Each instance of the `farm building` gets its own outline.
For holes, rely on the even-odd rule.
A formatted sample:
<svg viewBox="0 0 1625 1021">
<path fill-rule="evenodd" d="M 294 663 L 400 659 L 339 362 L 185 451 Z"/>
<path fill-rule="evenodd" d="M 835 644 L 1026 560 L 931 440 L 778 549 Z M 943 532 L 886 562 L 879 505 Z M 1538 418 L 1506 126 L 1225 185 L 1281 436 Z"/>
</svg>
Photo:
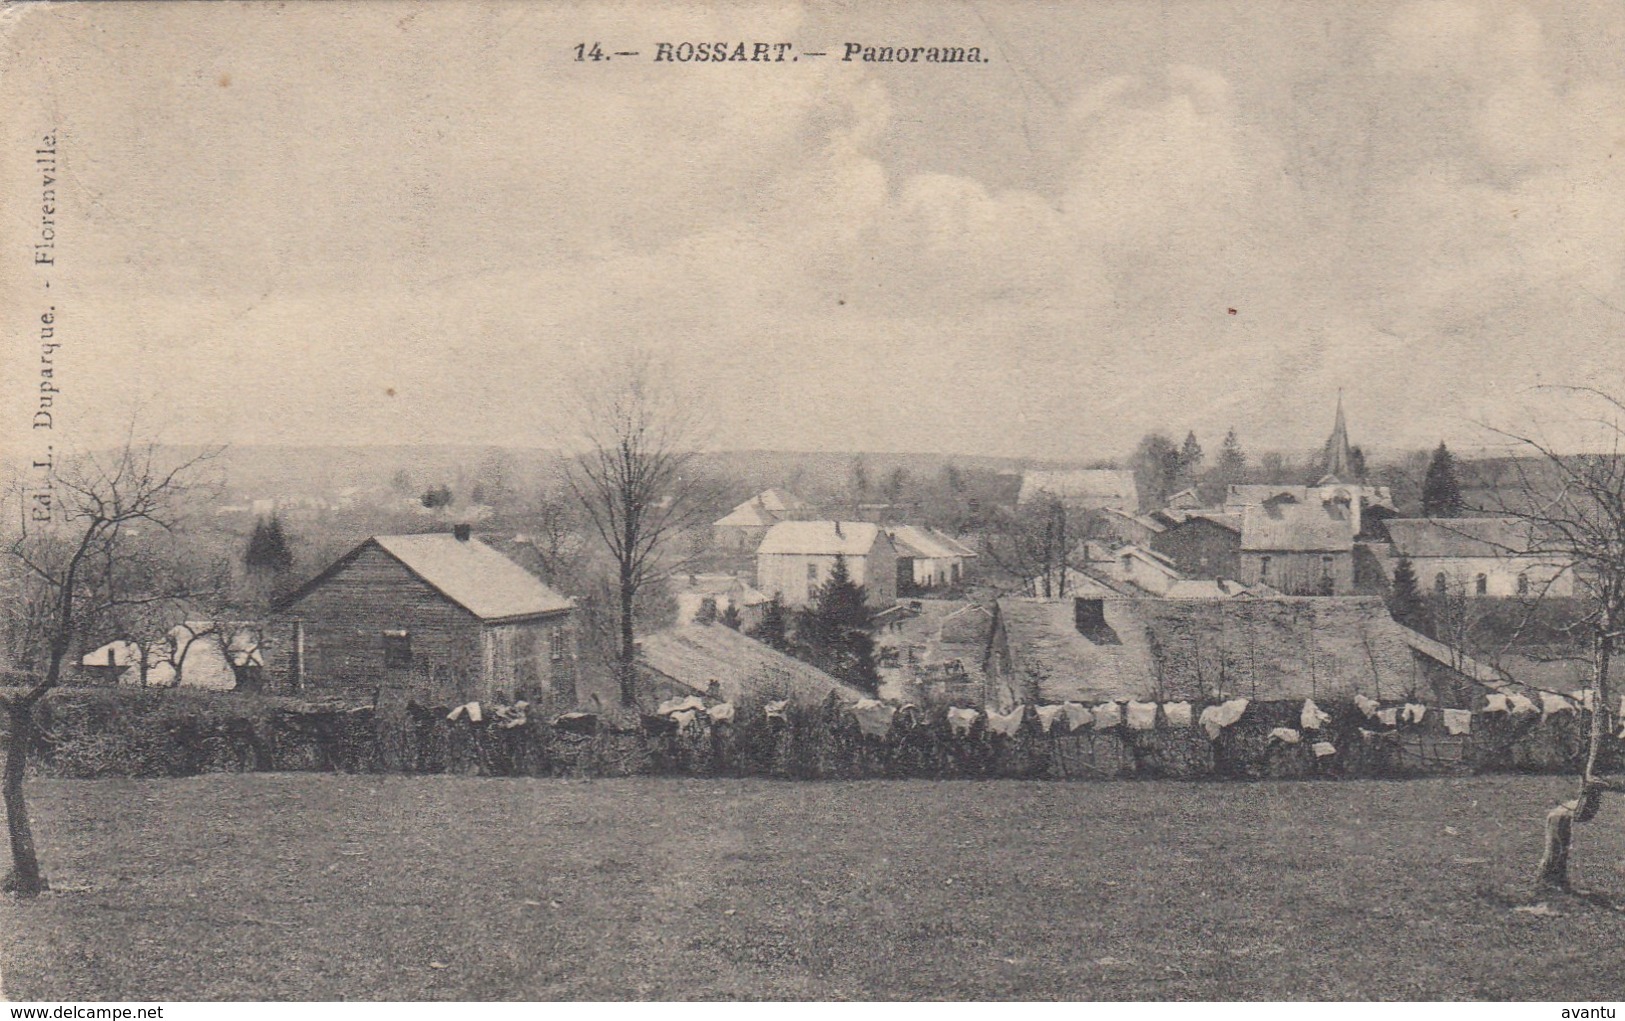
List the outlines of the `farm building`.
<svg viewBox="0 0 1625 1021">
<path fill-rule="evenodd" d="M 1411 519 L 1393 518 L 1386 522 L 1393 558 L 1384 571 L 1391 577 L 1393 562 L 1402 557 L 1410 559 L 1420 588 L 1427 591 L 1482 597 L 1571 596 L 1574 592 L 1573 572 L 1564 570 L 1561 559 L 1540 552 L 1527 527 L 1516 520 L 1496 518 Z"/>
<path fill-rule="evenodd" d="M 685 625 L 661 631 L 639 639 L 636 662 L 642 689 L 652 699 L 710 694 L 733 703 L 746 698 L 762 702 L 785 699 L 820 703 L 834 690 L 851 700 L 867 696 L 820 670 L 723 625 Z"/>
<path fill-rule="evenodd" d="M 1238 558 L 1237 578 L 1245 584 L 1264 584 L 1288 595 L 1348 595 L 1354 591 L 1353 549 L 1355 528 L 1347 504 L 1315 500 L 1305 503 L 1283 500 L 1248 507 L 1244 512 Z"/>
<path fill-rule="evenodd" d="M 1071 510 L 1094 511 L 1109 508 L 1133 514 L 1139 510 L 1139 494 L 1133 471 L 1092 469 L 1064 471 L 1030 471 L 1023 474 L 1017 502 L 1021 506 L 1052 497 Z"/>
<path fill-rule="evenodd" d="M 789 606 L 807 605 L 814 591 L 831 577 L 837 558 L 844 558 L 851 580 L 865 587 L 870 604 L 878 608 L 890 607 L 897 599 L 897 549 L 884 529 L 874 523 L 843 521 L 793 521 L 776 523 L 766 534 L 757 552 L 757 589 L 770 596 L 777 594 Z"/>
<path fill-rule="evenodd" d="M 1234 577 L 1238 574 L 1243 514 L 1237 513 L 1211 512 L 1191 512 L 1170 523 L 1150 541 L 1151 549 L 1169 559 L 1185 577 L 1209 579 Z"/>
<path fill-rule="evenodd" d="M 679 583 L 674 594 L 677 605 L 677 624 L 694 623 L 708 600 L 718 617 L 724 614 L 731 608 L 739 614 L 740 628 L 749 629 L 759 625 L 769 598 L 737 576 L 730 574 L 704 574 L 691 576 Z"/>
<path fill-rule="evenodd" d="M 1129 543 L 1148 547 L 1166 527 L 1165 523 L 1152 515 L 1131 513 L 1111 508 L 1107 508 L 1097 513 L 1097 520 L 1104 529 L 1123 543 Z"/>
<path fill-rule="evenodd" d="M 986 667 L 989 704 L 1004 706 L 1017 702 L 1099 701 L 1116 699 L 1213 701 L 1230 695 L 1265 701 L 1381 699 L 1407 698 L 1442 706 L 1470 708 L 1483 689 L 1503 682 L 1501 674 L 1392 621 L 1381 598 L 1277 598 L 1206 600 L 1120 599 L 1037 600 L 1008 598 L 998 601 Z"/>
<path fill-rule="evenodd" d="M 780 489 L 770 488 L 739 504 L 712 525 L 713 541 L 720 549 L 740 551 L 754 550 L 771 527 L 778 522 L 806 517 L 812 510 L 811 505 L 797 496 Z"/>
<path fill-rule="evenodd" d="M 576 702 L 572 603 L 460 526 L 454 533 L 376 536 L 361 543 L 283 601 L 279 608 L 280 637 L 275 646 L 285 683 L 294 688 L 373 693 L 422 699 L 488 698 L 497 692 L 516 696 L 548 694 L 561 703 Z"/>
<path fill-rule="evenodd" d="M 968 562 L 977 556 L 974 550 L 936 529 L 912 525 L 902 525 L 886 529 L 898 552 L 898 591 L 908 591 L 955 586 L 965 580 Z"/>
</svg>

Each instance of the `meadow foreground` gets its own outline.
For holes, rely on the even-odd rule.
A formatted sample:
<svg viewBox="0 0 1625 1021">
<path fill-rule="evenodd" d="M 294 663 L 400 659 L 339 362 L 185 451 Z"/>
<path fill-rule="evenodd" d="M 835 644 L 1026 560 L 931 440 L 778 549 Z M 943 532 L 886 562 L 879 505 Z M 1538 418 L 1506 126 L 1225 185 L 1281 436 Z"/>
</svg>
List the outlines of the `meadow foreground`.
<svg viewBox="0 0 1625 1021">
<path fill-rule="evenodd" d="M 1625 989 L 1625 913 L 1593 900 L 1534 897 L 1529 885 L 1544 809 L 1573 786 L 1561 778 L 1513 777 L 1338 783 L 793 782 L 640 778 L 598 781 L 264 774 L 156 780 L 36 781 L 31 786 L 42 855 L 54 891 L 32 902 L 0 901 L 5 995 L 18 1000 L 836 998 L 889 999 L 1599 999 Z M 1625 821 L 1612 804 L 1577 844 L 1576 882 L 1602 893 L 1625 896 Z M 1546 900 L 1556 917 L 1513 910 Z"/>
</svg>

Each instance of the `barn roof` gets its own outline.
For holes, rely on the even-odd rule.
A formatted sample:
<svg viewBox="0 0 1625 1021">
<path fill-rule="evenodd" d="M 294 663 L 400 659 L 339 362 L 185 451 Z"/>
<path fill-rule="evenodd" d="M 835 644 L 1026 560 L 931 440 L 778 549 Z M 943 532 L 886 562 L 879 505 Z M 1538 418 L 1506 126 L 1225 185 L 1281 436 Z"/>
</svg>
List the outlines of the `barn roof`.
<svg viewBox="0 0 1625 1021">
<path fill-rule="evenodd" d="M 1499 557 L 1528 553 L 1533 545 L 1528 527 L 1517 519 L 1482 518 L 1430 519 L 1426 518 L 1392 518 L 1385 523 L 1396 555 L 1414 558 L 1441 557 Z"/>
<path fill-rule="evenodd" d="M 773 525 L 767 532 L 758 548 L 758 554 L 824 555 L 867 556 L 882 532 L 879 525 L 867 522 L 805 521 L 784 521 Z"/>
<path fill-rule="evenodd" d="M 764 699 L 796 698 L 805 701 L 824 700 L 832 690 L 853 699 L 866 697 L 859 691 L 824 672 L 723 625 L 680 625 L 640 638 L 637 655 L 639 665 L 695 692 L 704 693 L 712 680 L 718 681 L 723 698 L 733 701 L 747 695 Z"/>
<path fill-rule="evenodd" d="M 912 525 L 902 525 L 887 529 L 888 533 L 896 544 L 900 555 L 923 558 L 961 558 L 976 557 L 976 553 L 965 545 L 935 529 Z"/>
<path fill-rule="evenodd" d="M 1100 601 L 1108 630 L 1087 638 L 1075 625 L 1073 600 L 1000 599 L 998 609 L 1017 681 L 1035 688 L 1040 701 L 1136 699 L 1212 699 L 1222 695 L 1240 695 L 1259 700 L 1352 699 L 1357 693 L 1376 698 L 1396 698 L 1428 690 L 1419 657 L 1491 684 L 1499 674 L 1392 621 L 1381 598 L 1346 597 L 1278 598 L 1196 600 L 1122 599 Z"/>
<path fill-rule="evenodd" d="M 1352 552 L 1354 534 L 1351 520 L 1346 508 L 1339 504 L 1314 500 L 1307 503 L 1269 503 L 1246 507 L 1243 518 L 1240 549 L 1249 551 L 1320 552 Z"/>
<path fill-rule="evenodd" d="M 1087 503 L 1096 506 L 1115 506 L 1123 508 L 1138 508 L 1138 490 L 1133 471 L 1106 469 L 1064 471 L 1030 471 L 1023 474 L 1017 503 L 1027 503 L 1041 495 L 1048 495 L 1065 502 Z"/>
<path fill-rule="evenodd" d="M 558 593 L 520 565 L 477 538 L 461 540 L 451 533 L 427 533 L 423 534 L 375 536 L 363 542 L 297 590 L 280 604 L 288 608 L 325 582 L 369 546 L 379 548 L 439 594 L 483 621 L 490 622 L 558 613 L 573 609 L 573 602 Z"/>
</svg>

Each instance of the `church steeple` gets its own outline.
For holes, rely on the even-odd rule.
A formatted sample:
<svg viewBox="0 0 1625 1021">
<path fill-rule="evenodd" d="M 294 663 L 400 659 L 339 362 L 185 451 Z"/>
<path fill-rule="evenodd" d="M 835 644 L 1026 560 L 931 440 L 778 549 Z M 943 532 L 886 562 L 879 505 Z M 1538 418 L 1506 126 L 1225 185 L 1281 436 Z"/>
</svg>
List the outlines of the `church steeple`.
<svg viewBox="0 0 1625 1021">
<path fill-rule="evenodd" d="M 1323 459 L 1324 475 L 1335 478 L 1340 481 L 1353 481 L 1354 477 L 1352 448 L 1348 438 L 1346 422 L 1342 402 L 1342 392 L 1341 387 L 1338 392 L 1337 405 L 1333 430 L 1325 445 Z"/>
</svg>

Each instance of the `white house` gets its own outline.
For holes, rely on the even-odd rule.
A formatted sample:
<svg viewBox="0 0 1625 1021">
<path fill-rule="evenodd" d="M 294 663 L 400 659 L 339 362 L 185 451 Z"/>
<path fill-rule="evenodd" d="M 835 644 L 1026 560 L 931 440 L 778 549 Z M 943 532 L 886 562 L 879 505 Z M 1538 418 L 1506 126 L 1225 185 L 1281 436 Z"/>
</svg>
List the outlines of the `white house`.
<svg viewBox="0 0 1625 1021">
<path fill-rule="evenodd" d="M 757 589 L 770 596 L 777 594 L 789 606 L 807 605 L 815 589 L 829 579 L 838 558 L 844 558 L 851 580 L 865 587 L 870 604 L 880 609 L 895 604 L 897 593 L 897 549 L 884 529 L 875 523 L 842 521 L 784 521 L 770 527 L 757 551 Z"/>
<path fill-rule="evenodd" d="M 899 560 L 899 583 L 905 578 L 910 579 L 914 587 L 922 589 L 954 586 L 965 579 L 968 561 L 978 556 L 974 550 L 936 529 L 912 525 L 888 527 L 887 531 L 895 546 Z"/>
<path fill-rule="evenodd" d="M 710 600 L 720 618 L 731 606 L 738 612 L 742 628 L 752 628 L 760 624 L 765 606 L 770 598 L 737 576 L 727 574 L 694 575 L 680 586 L 675 595 L 678 610 L 676 623 L 680 626 L 694 623 L 706 600 Z"/>
</svg>

